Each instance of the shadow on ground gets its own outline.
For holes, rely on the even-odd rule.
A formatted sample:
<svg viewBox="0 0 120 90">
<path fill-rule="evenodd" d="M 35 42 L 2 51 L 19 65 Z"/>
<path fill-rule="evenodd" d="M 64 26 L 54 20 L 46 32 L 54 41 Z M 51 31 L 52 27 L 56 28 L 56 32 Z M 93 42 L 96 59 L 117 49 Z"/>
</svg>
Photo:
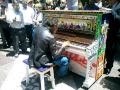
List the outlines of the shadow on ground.
<svg viewBox="0 0 120 90">
<path fill-rule="evenodd" d="M 69 75 L 65 76 L 67 77 L 61 78 L 55 78 L 56 82 L 55 80 L 56 84 L 56 85 L 62 83 L 63 83 L 69 86 L 75 90 L 76 90 L 81 87 L 82 87 L 83 82 L 84 80 L 84 78 L 78 75 L 71 72 L 70 71 Z M 24 79 L 21 83 L 23 90 L 41 90 L 38 88 L 42 87 L 40 85 L 40 79 L 39 75 L 35 75 L 31 77 L 30 76 L 30 80 L 28 85 L 26 85 L 26 81 Z M 52 87 L 51 82 L 47 79 L 49 78 L 45 77 L 45 87 L 46 89 L 44 90 L 50 90 Z M 74 81 L 74 86 L 73 84 Z"/>
<path fill-rule="evenodd" d="M 120 90 L 120 77 L 112 77 L 108 76 L 104 78 L 103 78 L 100 83 L 103 87 L 104 88 L 106 88 L 110 90 Z"/>
</svg>

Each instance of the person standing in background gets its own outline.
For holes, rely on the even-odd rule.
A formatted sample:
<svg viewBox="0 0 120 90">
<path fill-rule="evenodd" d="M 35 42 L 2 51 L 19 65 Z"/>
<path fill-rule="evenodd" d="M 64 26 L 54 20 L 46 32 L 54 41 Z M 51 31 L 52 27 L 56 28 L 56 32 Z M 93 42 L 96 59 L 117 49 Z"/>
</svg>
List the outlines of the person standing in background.
<svg viewBox="0 0 120 90">
<path fill-rule="evenodd" d="M 100 8 L 102 8 L 102 0 L 95 0 L 95 5 L 99 7 Z"/>
<path fill-rule="evenodd" d="M 23 53 L 27 51 L 26 46 L 26 36 L 24 28 L 23 15 L 21 11 L 19 9 L 19 3 L 15 2 L 12 3 L 13 9 L 8 15 L 10 15 L 8 17 L 10 18 L 7 18 L 8 22 L 9 22 L 12 29 L 11 28 L 12 36 L 13 43 L 14 53 L 15 57 L 18 57 L 19 53 L 19 49 L 21 49 L 19 47 L 21 42 L 21 48 Z"/>
<path fill-rule="evenodd" d="M 9 23 L 6 22 L 6 17 L 7 19 L 6 15 L 7 9 L 7 4 L 6 0 L 1 0 L 0 4 L 1 10 L 1 15 L 3 18 L 4 19 L 0 19 L 0 22 L 1 34 L 3 44 L 3 48 L 9 48 L 11 45 L 12 43 L 11 40 L 12 42 L 11 38 L 11 34 L 10 30 Z"/>
<path fill-rule="evenodd" d="M 0 3 L 0 32 L 3 46 L 4 49 L 5 47 L 6 49 L 7 45 L 5 34 L 5 28 L 4 30 L 5 26 L 4 28 L 5 24 L 5 8 L 6 8 L 3 3 L 3 0 L 1 0 Z"/>
<path fill-rule="evenodd" d="M 78 0 L 66 0 L 67 2 L 67 6 L 68 10 L 78 10 Z"/>
<path fill-rule="evenodd" d="M 33 20 L 35 28 L 37 26 L 41 26 L 42 25 L 43 15 L 41 11 L 39 10 L 42 10 L 42 6 L 39 2 L 38 4 L 35 4 L 35 9 L 36 13 L 35 11 L 35 16 Z"/>
<path fill-rule="evenodd" d="M 78 6 L 78 10 L 83 10 L 83 5 L 81 1 L 82 0 L 79 0 Z"/>
<path fill-rule="evenodd" d="M 52 10 L 53 8 L 53 0 L 46 0 L 46 10 Z"/>
<path fill-rule="evenodd" d="M 105 68 L 104 71 L 105 74 L 109 74 L 110 73 L 113 66 L 114 61 L 117 49 L 116 48 L 118 44 L 119 46 L 120 42 L 120 0 L 109 0 L 110 5 L 111 3 L 112 9 L 111 14 L 109 16 L 109 29 L 107 34 L 106 49 L 106 59 L 107 63 Z"/>
<path fill-rule="evenodd" d="M 33 25 L 33 21 L 35 13 L 34 9 L 32 7 L 28 6 L 27 2 L 23 2 L 22 5 L 23 6 L 21 10 L 22 14 L 23 14 L 23 18 L 25 26 L 25 30 L 27 35 L 27 38 L 29 42 L 29 44 L 30 48 L 32 43 L 32 39 Z"/>
<path fill-rule="evenodd" d="M 95 5 L 95 1 L 93 0 L 89 0 L 89 3 L 85 3 L 84 8 L 82 9 L 87 10 L 99 10 L 99 7 Z"/>
<path fill-rule="evenodd" d="M 88 0 L 80 0 L 82 3 L 84 7 L 86 2 L 87 3 L 90 1 Z"/>
<path fill-rule="evenodd" d="M 33 8 L 33 0 L 27 0 L 27 5 L 32 8 Z"/>
<path fill-rule="evenodd" d="M 67 4 L 66 0 L 60 0 L 60 4 L 59 7 L 56 7 L 55 10 L 68 10 L 67 5 Z"/>
</svg>

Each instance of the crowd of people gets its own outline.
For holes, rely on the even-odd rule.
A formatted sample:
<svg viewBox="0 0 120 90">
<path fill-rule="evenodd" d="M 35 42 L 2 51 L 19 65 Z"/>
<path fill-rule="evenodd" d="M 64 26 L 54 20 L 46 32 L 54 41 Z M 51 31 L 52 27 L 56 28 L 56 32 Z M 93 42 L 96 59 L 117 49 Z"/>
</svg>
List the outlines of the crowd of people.
<svg viewBox="0 0 120 90">
<path fill-rule="evenodd" d="M 0 20 L 0 28 L 2 39 L 3 44 L 3 48 L 7 48 L 13 45 L 14 51 L 15 56 L 18 56 L 20 47 L 23 53 L 25 53 L 27 52 L 27 45 L 26 47 L 27 40 L 29 43 L 29 47 L 31 47 L 32 42 L 32 38 L 34 27 L 38 26 L 42 24 L 42 20 L 43 16 L 40 10 L 44 10 L 57 9 L 55 10 L 65 9 L 66 4 L 65 0 L 61 0 L 61 2 L 51 2 L 51 0 L 49 0 L 45 3 L 47 4 L 43 4 L 38 1 L 37 0 L 34 4 L 32 0 L 23 1 L 25 0 L 21 1 L 15 1 L 11 3 L 7 3 L 4 1 L 1 2 L 1 16 L 5 15 L 5 18 Z"/>
<path fill-rule="evenodd" d="M 1 2 L 1 15 L 5 15 L 5 19 L 0 20 L 1 30 L 1 34 L 4 48 L 9 48 L 7 47 L 13 46 L 14 50 L 15 57 L 16 55 L 17 57 L 19 53 L 19 49 L 21 49 L 23 53 L 26 53 L 27 51 L 27 44 L 25 43 L 29 42 L 29 47 L 31 47 L 32 42 L 32 38 L 34 27 L 35 27 L 42 24 L 42 20 L 43 16 L 40 10 L 68 10 L 67 3 L 67 1 L 65 0 L 59 0 L 55 1 L 51 0 L 46 0 L 46 3 L 41 3 L 38 1 L 26 0 L 28 1 L 22 0 L 24 1 L 15 1 L 11 3 L 6 3 L 5 1 Z M 86 8 L 82 8 L 86 10 L 88 9 L 89 11 L 89 5 L 84 7 Z"/>
<path fill-rule="evenodd" d="M 24 53 L 28 52 L 27 51 L 27 40 L 29 43 L 29 47 L 31 47 L 32 41 L 32 36 L 33 28 L 36 26 L 41 25 L 43 16 L 41 12 L 40 11 L 42 8 L 41 4 L 39 3 L 35 5 L 35 8 L 33 8 L 31 4 L 32 4 L 32 0 L 27 1 L 19 2 L 8 3 L 7 7 L 4 9 L 4 13 L 5 19 L 0 20 L 1 21 L 0 25 L 1 23 L 1 30 L 3 35 L 2 36 L 3 44 L 3 48 L 7 48 L 11 46 L 13 46 L 14 50 L 14 55 L 17 56 L 18 56 L 19 52 L 20 47 L 22 51 Z"/>
</svg>

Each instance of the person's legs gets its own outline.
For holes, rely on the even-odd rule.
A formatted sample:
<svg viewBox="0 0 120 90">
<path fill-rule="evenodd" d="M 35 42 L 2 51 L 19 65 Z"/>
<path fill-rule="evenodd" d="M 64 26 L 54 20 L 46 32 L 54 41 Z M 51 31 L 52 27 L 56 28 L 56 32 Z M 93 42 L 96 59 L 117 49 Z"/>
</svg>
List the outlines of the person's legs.
<svg viewBox="0 0 120 90">
<path fill-rule="evenodd" d="M 119 64 L 120 66 L 120 38 L 119 36 L 116 40 L 116 44 L 115 48 L 116 46 L 116 50 L 115 61 L 116 59 Z"/>
<path fill-rule="evenodd" d="M 4 24 L 6 25 L 5 29 L 4 27 L 5 35 L 8 47 L 10 47 L 12 44 L 11 40 L 12 42 L 11 35 L 11 28 L 8 23 Z"/>
<path fill-rule="evenodd" d="M 33 25 L 32 24 L 30 25 L 25 25 L 25 28 L 28 40 L 29 40 L 29 45 L 31 48 L 32 42 L 32 38 L 33 40 L 32 35 L 33 29 Z"/>
<path fill-rule="evenodd" d="M 56 73 L 58 77 L 63 77 L 68 74 L 68 69 L 69 59 L 67 57 L 63 56 L 63 57 L 58 58 L 54 61 L 54 65 L 55 63 L 58 67 L 56 71 Z"/>
<path fill-rule="evenodd" d="M 4 26 L 3 20 L 0 20 L 0 31 L 2 42 L 3 48 L 6 48 L 7 46 L 6 38 L 4 33 L 4 29 L 3 24 Z"/>
<path fill-rule="evenodd" d="M 2 27 L 0 27 L 0 31 L 2 42 L 3 48 L 6 48 L 7 44 L 6 45 L 5 35 L 4 35 Z"/>
<path fill-rule="evenodd" d="M 106 53 L 105 57 L 106 55 L 106 60 L 107 62 L 105 70 L 104 68 L 104 73 L 107 74 L 109 74 L 113 66 L 113 64 L 115 56 L 115 41 L 114 36 L 108 36 L 107 39 L 106 46 L 106 50 L 105 55 Z"/>
<path fill-rule="evenodd" d="M 19 31 L 18 29 L 13 29 L 13 46 L 15 55 L 19 53 L 19 33 L 18 35 Z"/>
<path fill-rule="evenodd" d="M 26 35 L 25 30 L 26 29 L 22 28 L 21 29 L 19 32 L 19 38 L 21 46 L 22 52 L 25 53 L 26 53 L 27 49 L 26 42 Z"/>
</svg>

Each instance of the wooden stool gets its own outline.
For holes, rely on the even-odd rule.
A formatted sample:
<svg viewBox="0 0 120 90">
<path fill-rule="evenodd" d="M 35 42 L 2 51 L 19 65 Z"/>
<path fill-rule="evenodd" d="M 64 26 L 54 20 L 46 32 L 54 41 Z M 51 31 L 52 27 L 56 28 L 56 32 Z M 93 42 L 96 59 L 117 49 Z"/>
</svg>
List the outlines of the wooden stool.
<svg viewBox="0 0 120 90">
<path fill-rule="evenodd" d="M 54 72 L 53 67 L 55 66 L 51 66 L 49 67 L 44 67 L 46 68 L 41 67 L 37 69 L 38 68 L 31 68 L 32 70 L 40 75 L 40 76 L 41 90 L 45 90 L 45 83 L 44 78 L 46 73 L 50 72 L 50 76 L 49 74 L 50 78 L 50 80 L 52 84 L 52 88 L 55 88 L 55 81 L 54 76 Z M 29 82 L 29 69 L 28 60 L 27 59 L 23 61 L 26 65 L 27 76 L 26 79 L 26 84 L 30 83 Z"/>
</svg>

